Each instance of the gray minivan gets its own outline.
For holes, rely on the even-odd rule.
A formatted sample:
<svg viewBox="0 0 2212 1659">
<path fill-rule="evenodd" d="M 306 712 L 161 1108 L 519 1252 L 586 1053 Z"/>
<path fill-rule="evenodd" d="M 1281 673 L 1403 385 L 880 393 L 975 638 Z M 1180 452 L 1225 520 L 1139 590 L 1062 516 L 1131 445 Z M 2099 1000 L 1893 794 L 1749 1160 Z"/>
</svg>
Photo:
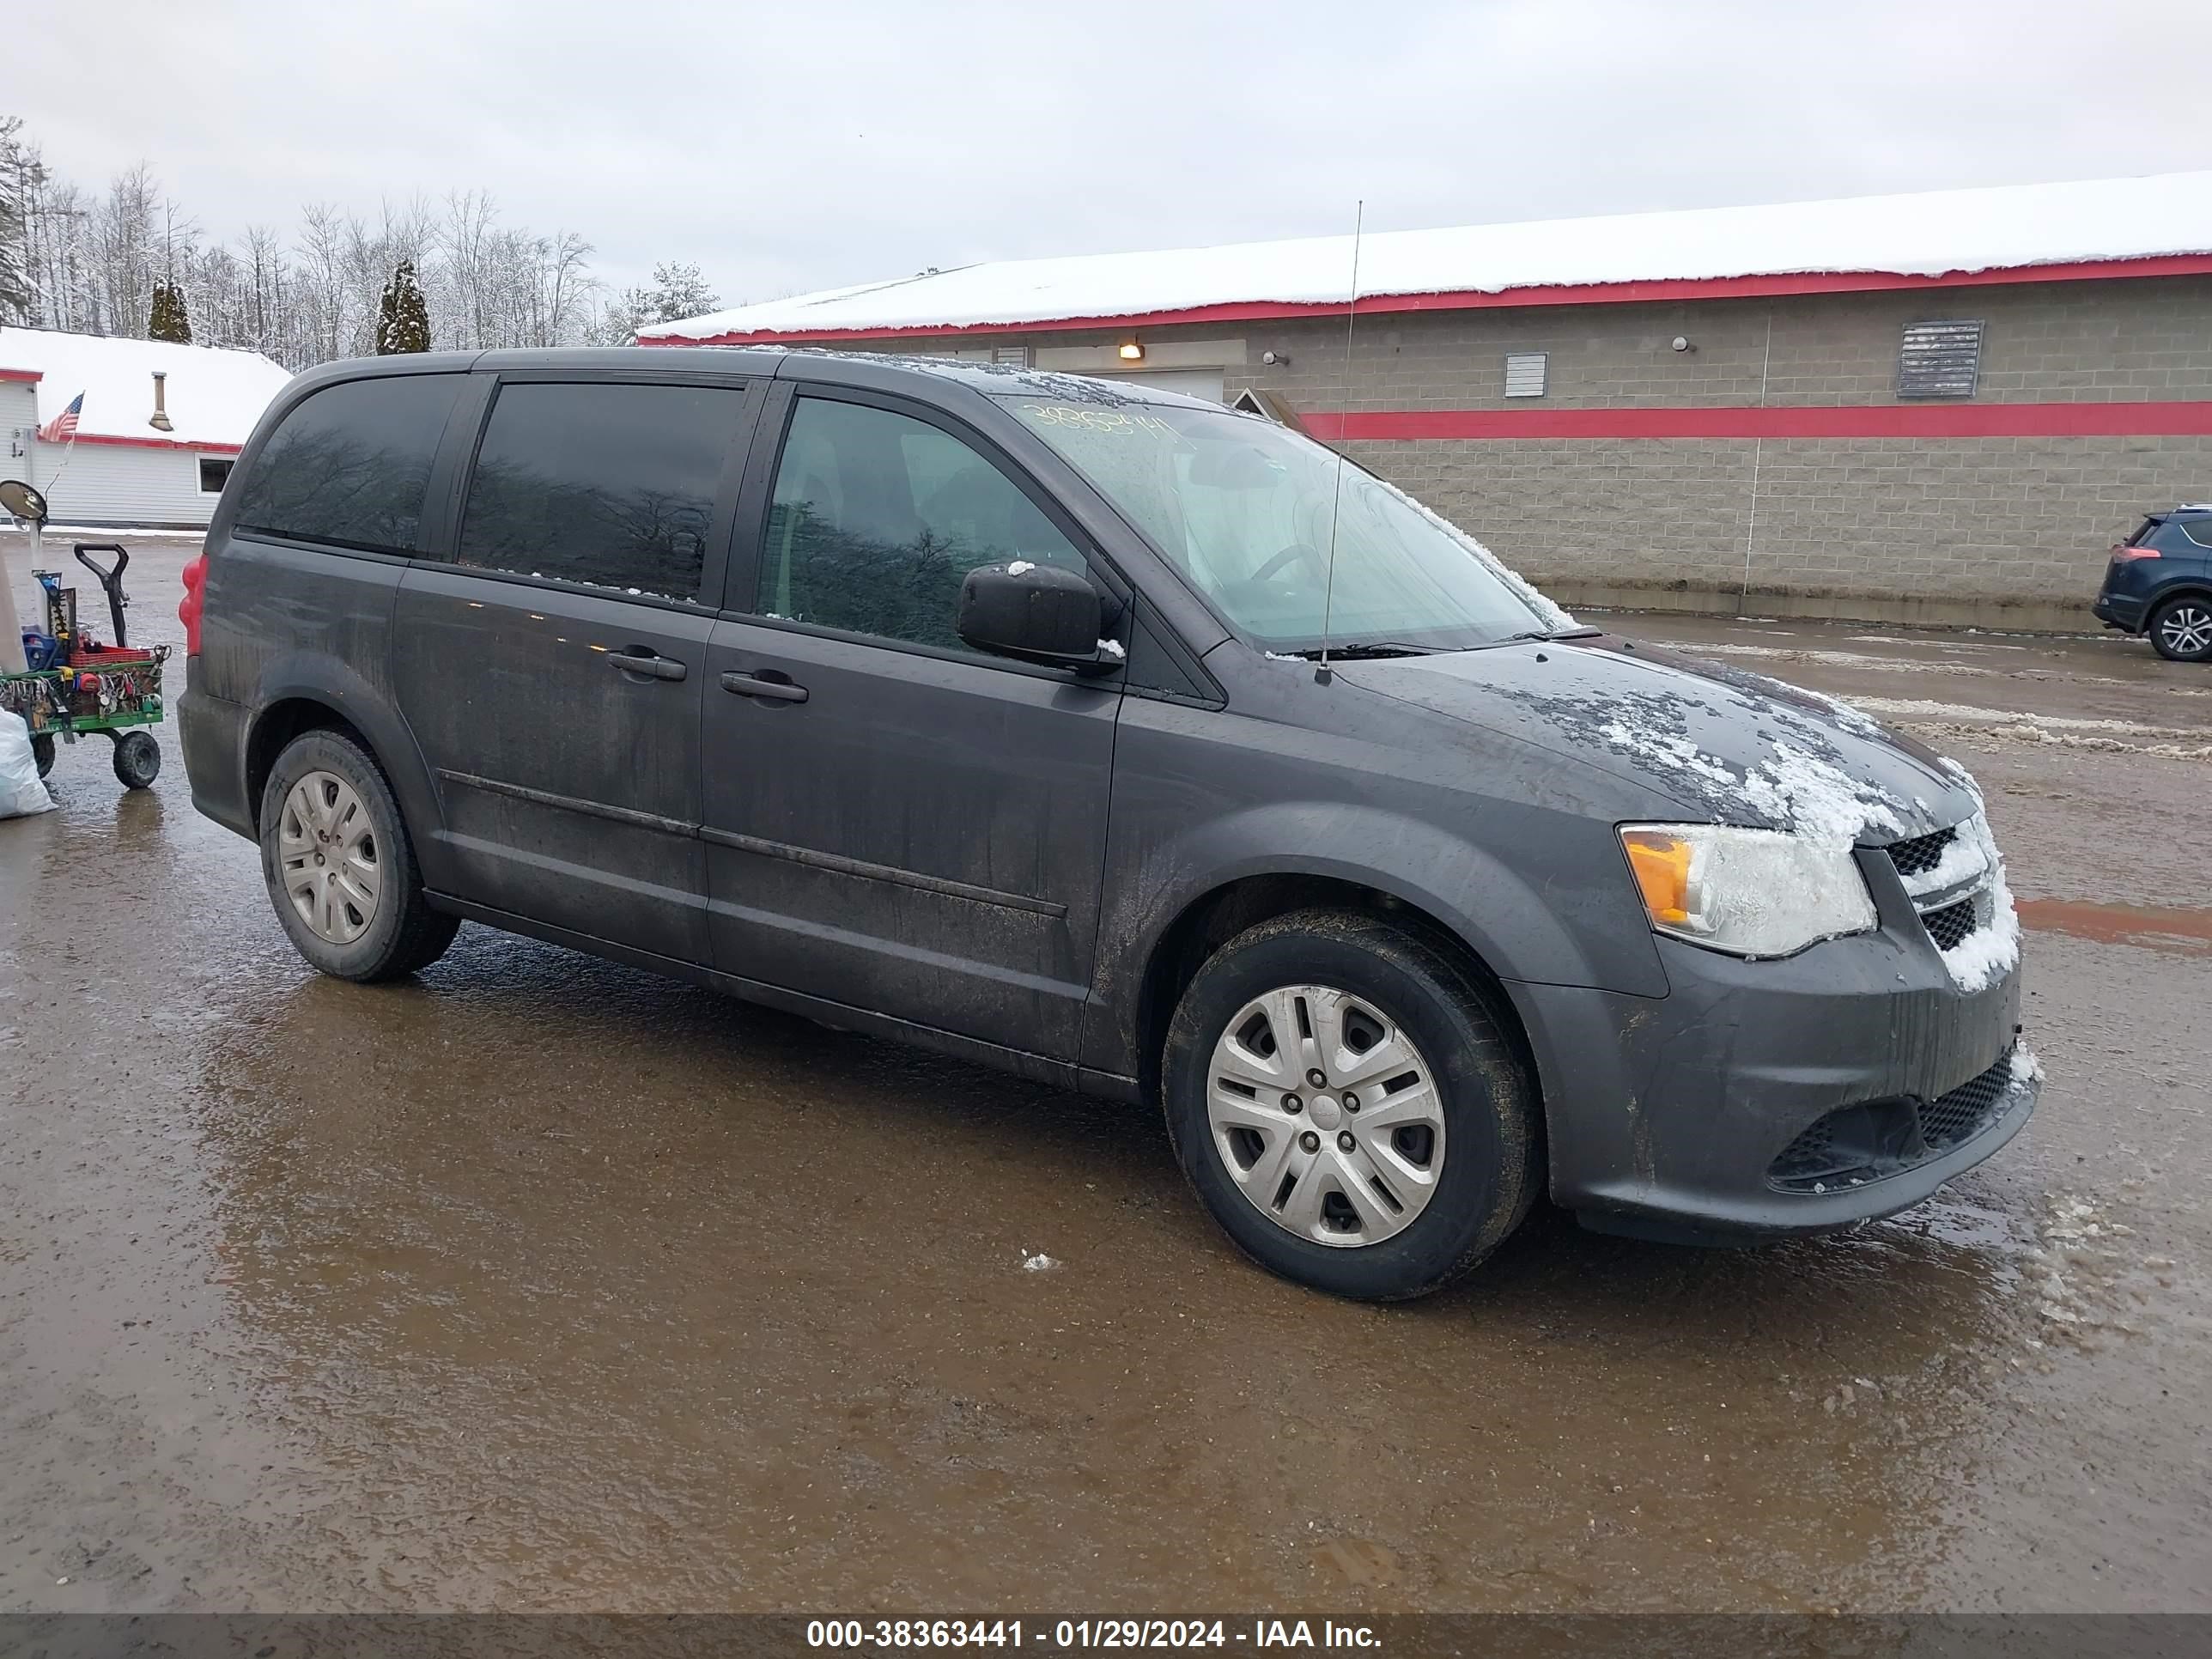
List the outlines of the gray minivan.
<svg viewBox="0 0 2212 1659">
<path fill-rule="evenodd" d="M 1239 1247 L 1278 1273 L 1349 1297 L 1416 1296 L 1473 1267 L 1547 1194 L 1592 1227 L 1693 1242 L 1816 1232 L 1900 1210 L 1998 1149 L 2033 1111 L 2040 1073 L 2019 1035 L 2018 922 L 1972 778 L 1843 704 L 1578 626 L 1465 535 L 1382 481 L 1281 425 L 1166 392 L 1018 368 L 823 352 L 664 349 L 410 356 L 327 365 L 292 382 L 246 447 L 192 571 L 182 744 L 198 810 L 258 843 L 277 916 L 317 969 L 368 982 L 425 968 L 469 919 L 700 981 L 759 1002 L 1130 1103 L 1158 1103 L 1191 1183 Z"/>
</svg>

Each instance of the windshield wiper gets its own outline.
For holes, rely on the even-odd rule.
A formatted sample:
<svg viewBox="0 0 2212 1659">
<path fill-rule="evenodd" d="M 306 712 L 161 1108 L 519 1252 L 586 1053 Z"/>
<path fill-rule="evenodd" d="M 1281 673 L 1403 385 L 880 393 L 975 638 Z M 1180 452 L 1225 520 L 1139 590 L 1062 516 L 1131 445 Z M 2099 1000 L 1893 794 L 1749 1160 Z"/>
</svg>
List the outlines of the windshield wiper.
<svg viewBox="0 0 2212 1659">
<path fill-rule="evenodd" d="M 1525 641 L 1552 641 L 1600 636 L 1603 630 L 1592 626 L 1578 625 L 1568 629 L 1548 630 L 1532 630 L 1519 632 L 1508 635 L 1495 643 L 1504 643 Z"/>
<path fill-rule="evenodd" d="M 1329 661 L 1363 660 L 1436 654 L 1438 648 L 1393 642 L 1356 642 L 1326 647 L 1326 656 Z M 1291 656 L 1311 661 L 1321 661 L 1324 654 L 1322 647 L 1297 651 L 1273 653 L 1279 656 Z"/>
</svg>

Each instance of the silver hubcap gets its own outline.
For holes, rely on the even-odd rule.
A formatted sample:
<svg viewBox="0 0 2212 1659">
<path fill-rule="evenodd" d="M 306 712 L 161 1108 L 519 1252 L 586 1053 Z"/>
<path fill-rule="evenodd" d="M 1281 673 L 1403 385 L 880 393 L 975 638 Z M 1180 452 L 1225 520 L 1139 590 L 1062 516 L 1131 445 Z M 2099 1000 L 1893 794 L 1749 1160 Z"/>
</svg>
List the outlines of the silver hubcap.
<svg viewBox="0 0 2212 1659">
<path fill-rule="evenodd" d="M 1407 1035 L 1371 1004 L 1331 987 L 1303 985 L 1274 989 L 1252 1000 L 1232 1018 L 1213 1048 L 1207 1091 L 1208 1118 L 1216 1152 L 1245 1198 L 1273 1222 L 1301 1237 L 1333 1247 L 1359 1247 L 1386 1240 L 1415 1221 L 1434 1194 L 1445 1153 L 1445 1127 L 1433 1072 Z"/>
<path fill-rule="evenodd" d="M 2172 609 L 2160 621 L 2159 632 L 2162 641 L 2177 653 L 2195 654 L 2212 647 L 2212 611 L 2197 605 L 2186 605 Z"/>
<path fill-rule="evenodd" d="M 377 913 L 381 878 L 380 854 L 367 808 L 353 787 L 337 775 L 319 770 L 303 776 L 286 795 L 278 829 L 280 871 L 285 892 L 298 915 L 319 938 L 339 945 L 353 942 L 369 928 Z"/>
</svg>

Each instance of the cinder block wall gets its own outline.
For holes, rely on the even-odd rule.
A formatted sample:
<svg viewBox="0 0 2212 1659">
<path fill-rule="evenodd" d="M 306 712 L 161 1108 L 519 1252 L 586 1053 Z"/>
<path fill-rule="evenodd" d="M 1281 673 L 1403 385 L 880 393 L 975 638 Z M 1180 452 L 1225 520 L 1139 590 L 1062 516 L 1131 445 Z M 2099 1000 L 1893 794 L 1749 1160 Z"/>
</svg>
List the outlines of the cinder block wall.
<svg viewBox="0 0 2212 1659">
<path fill-rule="evenodd" d="M 1353 440 L 1348 452 L 1456 520 L 1565 601 L 2023 627 L 2082 627 L 2109 549 L 2143 511 L 2212 496 L 2212 436 L 1967 438 Z M 1354 327 L 1348 368 L 1342 319 L 1139 330 L 1146 342 L 1219 340 L 1228 393 L 1250 385 L 1279 393 L 1301 412 L 1892 405 L 1902 326 L 1917 319 L 1978 317 L 1985 323 L 1976 404 L 2212 401 L 2212 278 L 2179 277 L 1710 301 L 1369 314 Z M 1542 398 L 1504 398 L 1504 356 L 1525 350 L 1547 354 L 1548 390 Z M 1069 331 L 1019 336 L 1038 348 L 1113 343 L 1125 333 Z"/>
</svg>

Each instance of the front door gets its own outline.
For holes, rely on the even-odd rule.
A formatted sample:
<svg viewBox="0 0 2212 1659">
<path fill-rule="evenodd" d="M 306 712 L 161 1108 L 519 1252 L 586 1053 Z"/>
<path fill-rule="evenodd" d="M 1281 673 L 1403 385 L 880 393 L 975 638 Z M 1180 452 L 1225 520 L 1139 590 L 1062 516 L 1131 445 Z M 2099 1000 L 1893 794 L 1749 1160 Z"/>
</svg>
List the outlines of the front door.
<svg viewBox="0 0 2212 1659">
<path fill-rule="evenodd" d="M 438 830 L 455 896 L 526 919 L 684 962 L 708 962 L 698 736 L 714 614 L 701 595 L 720 581 L 749 407 L 744 386 L 528 378 L 501 384 L 478 447 L 450 561 L 417 563 L 402 580 L 393 625 L 393 678 L 400 707 L 432 771 L 443 812 Z"/>
<path fill-rule="evenodd" d="M 1020 558 L 1087 568 L 1075 538 L 998 459 L 921 411 L 847 394 L 792 398 L 760 540 L 757 599 L 736 593 L 711 638 L 703 726 L 706 850 L 715 962 L 723 972 L 1036 1054 L 1076 1056 L 1095 943 L 1120 679 L 1085 678 L 972 652 L 953 630 L 962 579 L 975 565 Z"/>
</svg>

